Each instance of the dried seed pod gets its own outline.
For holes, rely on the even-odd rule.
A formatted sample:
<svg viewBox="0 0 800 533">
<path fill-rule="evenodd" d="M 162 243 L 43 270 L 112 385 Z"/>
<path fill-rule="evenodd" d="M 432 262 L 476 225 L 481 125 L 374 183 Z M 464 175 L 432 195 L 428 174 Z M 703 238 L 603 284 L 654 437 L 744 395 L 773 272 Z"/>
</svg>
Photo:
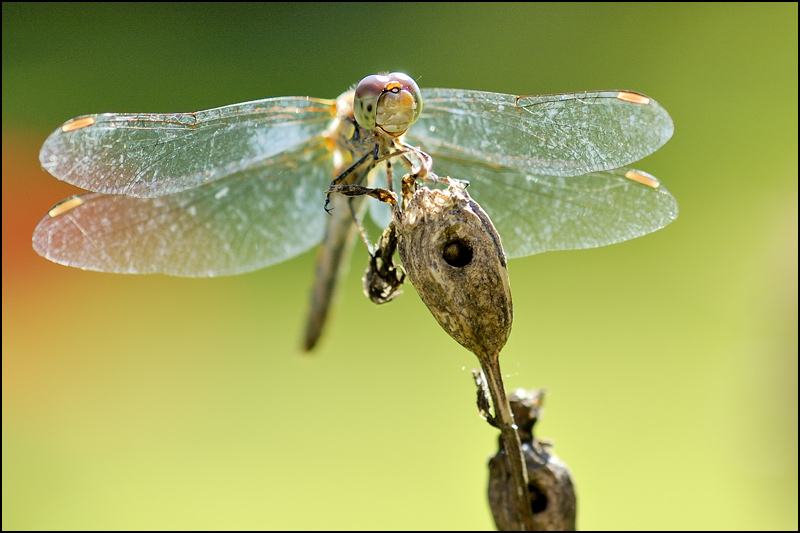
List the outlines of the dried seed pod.
<svg viewBox="0 0 800 533">
<path fill-rule="evenodd" d="M 520 389 L 508 396 L 521 442 L 527 470 L 529 503 L 533 514 L 533 531 L 574 531 L 576 519 L 576 496 L 569 469 L 552 451 L 552 445 L 535 437 L 533 433 L 534 426 L 541 417 L 545 390 L 524 390 Z M 519 524 L 514 493 L 516 488 L 506 460 L 506 447 L 501 437 L 498 452 L 489 462 L 488 498 L 498 531 L 519 530 Z"/>
<path fill-rule="evenodd" d="M 512 302 L 505 257 L 499 237 L 489 217 L 458 182 L 449 179 L 449 190 L 432 190 L 426 187 L 417 189 L 402 211 L 395 211 L 399 253 L 408 276 L 421 298 L 444 330 L 458 342 L 481 358 L 496 358 L 508 338 L 512 322 Z"/>
</svg>

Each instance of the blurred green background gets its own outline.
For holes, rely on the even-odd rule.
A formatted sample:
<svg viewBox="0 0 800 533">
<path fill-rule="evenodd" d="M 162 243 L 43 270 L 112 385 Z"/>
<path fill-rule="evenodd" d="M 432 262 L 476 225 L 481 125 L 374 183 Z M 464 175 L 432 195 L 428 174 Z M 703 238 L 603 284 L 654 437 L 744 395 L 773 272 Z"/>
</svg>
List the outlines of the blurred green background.
<svg viewBox="0 0 800 533">
<path fill-rule="evenodd" d="M 603 89 L 631 89 L 655 97 L 672 115 L 677 130 L 671 143 L 636 166 L 660 178 L 680 202 L 679 220 L 655 234 L 603 249 L 550 253 L 509 262 L 515 306 L 515 326 L 501 359 L 509 387 L 550 388 L 539 436 L 554 439 L 556 452 L 574 471 L 580 529 L 797 529 L 797 4 L 275 4 L 244 5 L 2 4 L 3 529 L 492 529 L 485 496 L 487 458 L 496 449 L 496 433 L 478 417 L 470 371 L 478 362 L 440 329 L 409 285 L 399 300 L 377 309 L 360 292 L 365 253 L 358 247 L 330 328 L 317 355 L 306 358 L 299 348 L 315 253 L 248 275 L 204 280 L 102 274 L 60 267 L 37 256 L 29 244 L 35 225 L 53 204 L 77 191 L 40 170 L 37 151 L 48 134 L 67 119 L 92 112 L 191 111 L 270 96 L 303 95 L 333 98 L 369 73 L 401 69 L 422 85 L 532 94 Z"/>
</svg>

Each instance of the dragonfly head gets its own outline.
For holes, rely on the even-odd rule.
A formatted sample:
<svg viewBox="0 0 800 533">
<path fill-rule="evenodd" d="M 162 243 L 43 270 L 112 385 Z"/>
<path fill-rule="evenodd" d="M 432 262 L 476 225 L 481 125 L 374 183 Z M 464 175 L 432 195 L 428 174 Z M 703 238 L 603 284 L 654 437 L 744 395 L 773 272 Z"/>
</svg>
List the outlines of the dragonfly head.
<svg viewBox="0 0 800 533">
<path fill-rule="evenodd" d="M 402 135 L 419 117 L 422 109 L 422 101 L 419 88 L 414 80 L 404 73 L 396 72 L 385 75 L 374 75 L 368 76 L 359 82 L 355 90 L 354 103 L 354 115 L 359 125 L 367 129 L 372 130 L 379 128 L 388 135 L 395 137 Z"/>
</svg>

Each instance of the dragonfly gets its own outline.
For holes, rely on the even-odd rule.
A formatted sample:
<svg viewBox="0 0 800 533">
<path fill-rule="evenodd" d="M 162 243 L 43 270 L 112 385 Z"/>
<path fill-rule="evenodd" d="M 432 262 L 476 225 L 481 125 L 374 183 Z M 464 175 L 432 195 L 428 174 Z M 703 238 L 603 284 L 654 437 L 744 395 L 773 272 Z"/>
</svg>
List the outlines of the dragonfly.
<svg viewBox="0 0 800 533">
<path fill-rule="evenodd" d="M 411 77 L 400 72 L 369 76 L 335 99 L 304 97 L 274 97 L 190 113 L 127 114 L 109 113 L 81 116 L 66 122 L 48 137 L 39 153 L 42 167 L 56 178 L 88 191 L 60 202 L 45 215 L 34 231 L 33 247 L 41 256 L 62 265 L 103 272 L 205 277 L 246 273 L 288 260 L 319 244 L 304 346 L 310 351 L 321 335 L 336 288 L 364 214 L 365 199 L 330 193 L 333 189 L 362 185 L 398 188 L 393 163 L 402 163 L 415 178 L 451 176 L 468 182 L 470 194 L 490 216 L 502 240 L 507 257 L 516 258 L 547 251 L 592 248 L 635 238 L 662 228 L 677 218 L 677 201 L 656 177 L 628 166 L 659 149 L 672 137 L 673 123 L 667 112 L 653 99 L 632 91 L 602 91 L 526 96 L 463 89 L 419 88 Z M 370 202 L 368 211 L 379 227 L 387 227 L 392 213 L 385 202 Z"/>
</svg>

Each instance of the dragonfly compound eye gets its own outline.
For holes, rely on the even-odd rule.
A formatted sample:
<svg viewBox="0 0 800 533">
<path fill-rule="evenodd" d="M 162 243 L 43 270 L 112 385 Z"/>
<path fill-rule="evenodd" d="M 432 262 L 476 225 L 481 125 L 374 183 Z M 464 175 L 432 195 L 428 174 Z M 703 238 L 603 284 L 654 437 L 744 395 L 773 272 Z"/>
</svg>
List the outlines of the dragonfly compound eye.
<svg viewBox="0 0 800 533">
<path fill-rule="evenodd" d="M 357 123 L 367 129 L 381 128 L 384 132 L 392 136 L 402 135 L 419 117 L 422 109 L 422 101 L 419 88 L 414 80 L 406 74 L 397 72 L 386 75 L 372 75 L 365 78 L 357 85 L 354 97 L 354 113 Z"/>
<path fill-rule="evenodd" d="M 495 357 L 504 345 L 510 332 L 513 310 L 505 257 L 499 237 L 489 217 L 459 184 L 452 181 L 449 190 L 431 190 L 424 186 L 417 190 L 402 212 L 394 215 L 398 234 L 398 250 L 408 277 L 424 302 L 444 330 L 458 342 L 480 357 Z"/>
</svg>

